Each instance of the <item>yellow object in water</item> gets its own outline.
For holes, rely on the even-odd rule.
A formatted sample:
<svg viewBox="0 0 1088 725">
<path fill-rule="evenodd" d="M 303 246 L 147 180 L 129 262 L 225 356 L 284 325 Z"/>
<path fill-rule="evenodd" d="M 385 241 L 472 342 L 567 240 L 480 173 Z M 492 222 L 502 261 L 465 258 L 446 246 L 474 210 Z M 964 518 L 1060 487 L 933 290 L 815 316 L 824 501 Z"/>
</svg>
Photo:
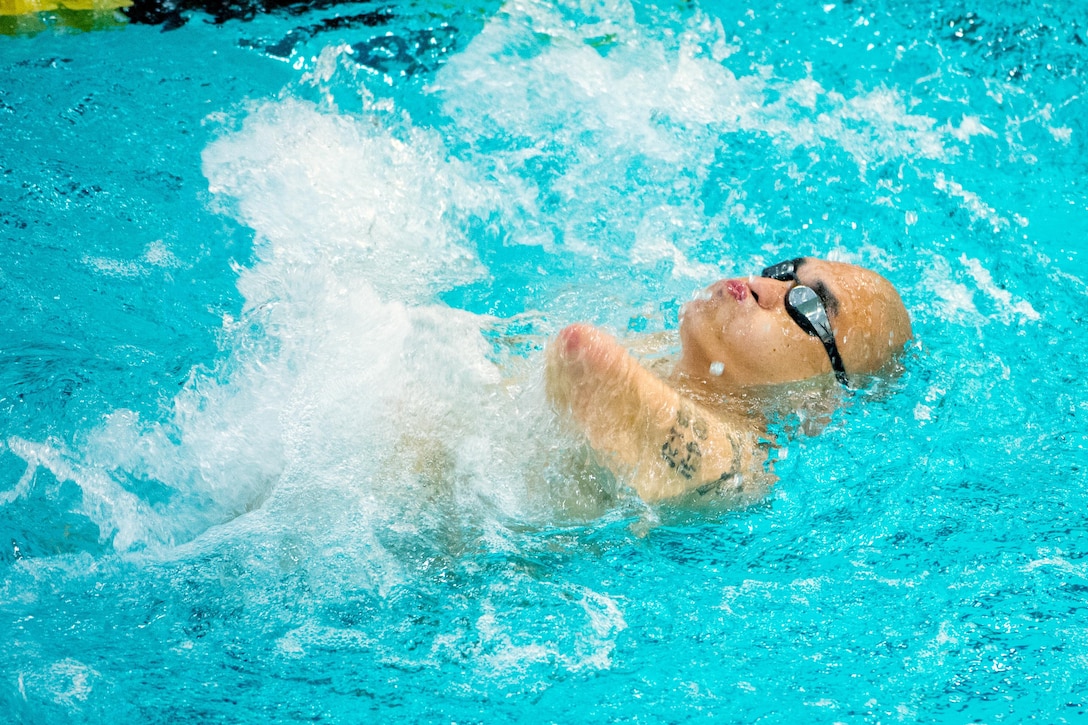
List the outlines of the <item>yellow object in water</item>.
<svg viewBox="0 0 1088 725">
<path fill-rule="evenodd" d="M 101 12 L 132 6 L 132 0 L 0 0 L 0 16 L 13 16 L 60 10 Z"/>
<path fill-rule="evenodd" d="M 127 24 L 127 18 L 116 10 L 131 6 L 134 0 L 0 0 L 0 36 L 31 36 L 44 31 L 63 32 L 85 32 L 122 27 Z"/>
</svg>

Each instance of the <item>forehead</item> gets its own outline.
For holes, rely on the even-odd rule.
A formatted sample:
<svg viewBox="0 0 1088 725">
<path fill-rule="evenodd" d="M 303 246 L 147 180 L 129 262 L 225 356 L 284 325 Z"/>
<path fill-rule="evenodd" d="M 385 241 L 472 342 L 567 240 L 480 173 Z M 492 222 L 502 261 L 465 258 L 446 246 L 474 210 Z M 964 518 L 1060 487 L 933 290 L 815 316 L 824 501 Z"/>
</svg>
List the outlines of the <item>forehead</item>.
<svg viewBox="0 0 1088 725">
<path fill-rule="evenodd" d="M 817 283 L 821 283 L 837 296 L 844 296 L 849 297 L 856 290 L 864 286 L 863 282 L 866 270 L 849 264 L 812 258 L 805 258 L 798 262 L 796 276 L 799 282 L 810 286 Z"/>
<path fill-rule="evenodd" d="M 808 258 L 797 269 L 796 275 L 799 282 L 815 288 L 818 283 L 837 299 L 838 309 L 833 313 L 829 305 L 828 312 L 847 370 L 875 370 L 885 363 L 912 335 L 909 316 L 894 286 L 879 273 L 847 263 Z"/>
<path fill-rule="evenodd" d="M 872 284 L 868 271 L 850 264 L 811 258 L 806 258 L 797 266 L 796 277 L 799 282 L 825 293 L 823 296 L 830 298 L 829 311 L 833 316 L 849 315 L 849 313 L 872 302 L 877 293 Z"/>
</svg>

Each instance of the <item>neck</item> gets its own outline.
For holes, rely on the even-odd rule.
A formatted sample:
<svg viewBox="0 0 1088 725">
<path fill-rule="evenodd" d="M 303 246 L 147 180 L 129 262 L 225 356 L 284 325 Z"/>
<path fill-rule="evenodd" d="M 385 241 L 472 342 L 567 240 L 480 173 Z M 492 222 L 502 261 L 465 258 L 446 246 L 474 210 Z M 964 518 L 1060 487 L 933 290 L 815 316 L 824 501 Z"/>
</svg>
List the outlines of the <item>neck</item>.
<svg viewBox="0 0 1088 725">
<path fill-rule="evenodd" d="M 720 378 L 702 375 L 693 375 L 685 370 L 678 364 L 668 379 L 669 384 L 681 395 L 728 419 L 739 425 L 749 426 L 763 430 L 766 426 L 766 418 L 762 411 L 763 407 L 760 396 L 752 389 L 731 385 Z"/>
</svg>

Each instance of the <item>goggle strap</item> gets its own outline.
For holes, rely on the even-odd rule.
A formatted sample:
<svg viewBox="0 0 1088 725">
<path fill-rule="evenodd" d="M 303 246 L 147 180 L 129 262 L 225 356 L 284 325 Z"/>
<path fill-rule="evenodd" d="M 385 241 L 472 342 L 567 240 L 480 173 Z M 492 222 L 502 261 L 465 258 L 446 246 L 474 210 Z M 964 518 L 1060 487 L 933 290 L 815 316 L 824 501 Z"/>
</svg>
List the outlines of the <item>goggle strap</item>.
<svg viewBox="0 0 1088 725">
<path fill-rule="evenodd" d="M 834 340 L 834 333 L 823 319 L 819 327 L 799 309 L 787 299 L 786 310 L 798 325 L 808 334 L 819 339 L 825 349 L 837 380 L 845 387 L 849 387 L 846 371 Z"/>
<path fill-rule="evenodd" d="M 848 378 L 841 358 L 834 343 L 821 338 L 821 341 L 826 350 L 837 380 L 845 387 L 849 387 Z"/>
</svg>

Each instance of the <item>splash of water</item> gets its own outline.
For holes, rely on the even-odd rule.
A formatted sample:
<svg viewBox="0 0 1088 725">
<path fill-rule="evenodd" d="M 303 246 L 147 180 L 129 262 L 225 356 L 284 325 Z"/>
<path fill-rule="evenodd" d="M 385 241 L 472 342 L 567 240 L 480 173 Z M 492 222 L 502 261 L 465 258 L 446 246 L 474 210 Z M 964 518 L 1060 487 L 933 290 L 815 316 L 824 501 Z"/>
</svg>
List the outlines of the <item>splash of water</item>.
<svg viewBox="0 0 1088 725">
<path fill-rule="evenodd" d="M 949 125 L 913 112 L 899 91 L 881 87 L 843 94 L 812 77 L 777 77 L 773 68 L 754 64 L 742 71 L 727 62 L 740 48 L 717 20 L 695 11 L 675 29 L 646 26 L 626 1 L 584 7 L 517 0 L 491 19 L 470 45 L 447 62 L 423 92 L 443 121 L 432 129 L 374 91 L 344 45 L 321 49 L 294 91 L 248 108 L 243 123 L 206 148 L 202 163 L 217 208 L 255 230 L 254 262 L 237 270 L 243 313 L 223 320 L 220 361 L 210 370 L 196 369 L 164 420 L 147 420 L 122 409 L 93 431 L 77 451 L 57 442 L 9 441 L 9 448 L 29 463 L 82 487 L 82 510 L 119 551 L 179 545 L 247 515 L 269 527 L 362 532 L 376 561 L 383 557 L 381 530 L 448 544 L 465 525 L 482 527 L 500 547 L 506 522 L 552 516 L 580 484 L 556 485 L 566 474 L 547 461 L 570 456 L 571 443 L 554 429 L 538 386 L 536 364 L 499 363 L 484 335 L 496 322 L 440 304 L 441 294 L 488 278 L 475 230 L 489 230 L 488 241 L 541 248 L 549 259 L 585 262 L 584 293 L 566 295 L 545 281 L 537 301 L 560 322 L 579 318 L 597 306 L 623 307 L 629 272 L 605 295 L 590 284 L 599 269 L 668 270 L 670 280 L 652 293 L 686 290 L 759 247 L 773 255 L 793 241 L 767 241 L 777 223 L 778 188 L 814 189 L 824 156 L 848 160 L 835 169 L 858 180 L 875 205 L 895 207 L 895 173 L 904 163 L 945 162 L 957 146 L 992 137 L 978 121 Z M 978 322 L 967 281 L 989 292 L 1006 316 L 1032 310 L 1013 296 L 1003 298 L 978 260 L 963 261 L 970 278 L 949 284 L 948 264 L 938 255 L 922 285 L 940 286 L 943 318 Z M 991 206 L 944 173 L 925 168 L 937 190 L 984 222 L 995 223 Z M 828 256 L 890 268 L 896 264 L 894 250 L 870 243 L 846 246 L 829 237 Z M 733 162 L 754 139 L 774 161 L 774 188 L 753 189 L 749 169 Z M 334 100 L 345 86 L 356 90 L 359 108 L 340 108 Z M 376 567 L 375 581 L 400 568 L 394 554 Z M 129 267 L 104 262 L 106 272 L 130 273 Z M 317 103 L 300 99 L 312 87 L 321 91 Z M 908 227 L 918 223 L 917 211 L 907 211 Z"/>
</svg>

